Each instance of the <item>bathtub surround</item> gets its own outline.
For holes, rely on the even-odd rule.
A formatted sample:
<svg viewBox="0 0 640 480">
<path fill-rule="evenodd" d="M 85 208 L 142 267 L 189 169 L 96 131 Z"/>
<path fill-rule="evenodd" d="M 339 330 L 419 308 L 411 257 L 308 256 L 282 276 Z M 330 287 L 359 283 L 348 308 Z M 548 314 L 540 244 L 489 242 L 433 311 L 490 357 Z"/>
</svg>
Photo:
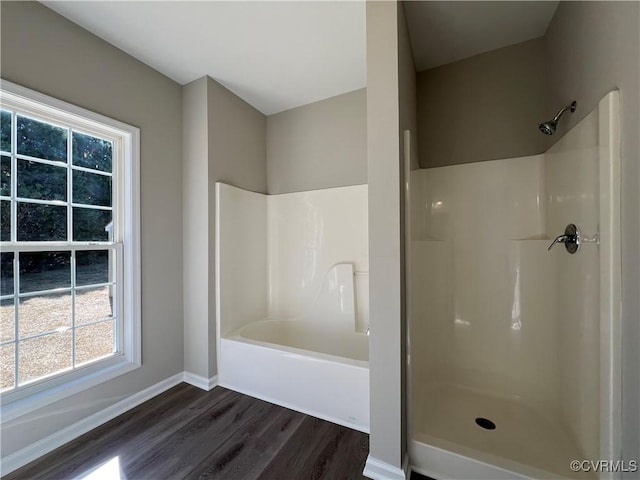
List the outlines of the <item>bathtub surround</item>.
<svg viewBox="0 0 640 480">
<path fill-rule="evenodd" d="M 269 268 L 268 281 L 269 308 L 268 313 L 269 318 L 294 318 L 302 316 L 310 316 L 318 310 L 323 288 L 327 283 L 337 281 L 331 275 L 339 264 L 350 264 L 359 278 L 368 276 L 369 266 L 367 185 L 352 186 L 267 196 L 267 240 Z M 368 326 L 368 319 L 364 319 L 360 325 L 350 324 L 349 328 L 365 333 Z M 351 276 L 351 288 L 353 292 L 354 276 Z"/>
<path fill-rule="evenodd" d="M 216 254 L 217 262 L 218 376 L 221 385 L 344 425 L 367 432 L 369 420 L 367 309 L 369 285 L 361 280 L 368 276 L 367 213 L 367 186 L 354 186 L 277 195 L 262 195 L 220 183 L 216 187 L 217 205 Z"/>
<path fill-rule="evenodd" d="M 619 199 L 620 169 L 618 107 L 619 92 L 612 92 L 601 101 L 598 107 L 543 155 L 434 168 L 412 172 L 412 339 L 413 433 L 411 455 L 416 471 L 433 476 L 453 476 L 457 478 L 496 478 L 503 469 L 524 477 L 545 478 L 556 476 L 583 478 L 569 469 L 569 462 L 576 458 L 620 458 L 620 286 Z M 576 255 L 569 255 L 561 244 L 548 251 L 548 245 L 570 222 L 580 226 L 584 241 Z M 496 431 L 481 430 L 473 420 L 482 416 L 496 423 Z"/>
<path fill-rule="evenodd" d="M 251 192 L 218 182 L 216 195 L 219 200 L 216 254 L 221 261 L 216 272 L 220 286 L 217 291 L 220 301 L 218 305 L 222 335 L 227 335 L 250 323 L 266 318 L 281 319 L 309 317 L 318 310 L 324 287 L 329 283 L 336 283 L 337 279 L 331 275 L 341 265 L 351 265 L 353 276 L 366 276 L 368 271 L 367 214 L 367 186 L 363 185 L 277 195 L 267 195 Z M 366 333 L 366 319 L 358 319 L 355 315 L 349 328 Z M 358 308 L 364 308 L 363 301 L 356 292 L 355 301 Z"/>
</svg>

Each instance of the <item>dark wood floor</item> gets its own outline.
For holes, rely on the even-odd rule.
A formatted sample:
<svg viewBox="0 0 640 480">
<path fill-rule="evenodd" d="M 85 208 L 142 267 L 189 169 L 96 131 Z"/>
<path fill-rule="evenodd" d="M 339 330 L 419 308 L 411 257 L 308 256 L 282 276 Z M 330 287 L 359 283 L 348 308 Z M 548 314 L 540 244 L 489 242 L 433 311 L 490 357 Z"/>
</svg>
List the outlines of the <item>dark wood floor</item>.
<svg viewBox="0 0 640 480">
<path fill-rule="evenodd" d="M 27 479 L 63 479 L 80 478 L 97 467 L 117 458 L 122 479 L 132 480 L 143 479 L 159 480 L 170 479 L 290 479 L 363 479 L 362 472 L 368 452 L 368 435 L 262 401 L 219 387 L 207 392 L 183 383 L 95 429 L 5 477 L 6 480 Z"/>
<path fill-rule="evenodd" d="M 429 477 L 424 476 L 416 472 L 412 472 L 410 478 L 410 480 L 436 480 Z"/>
</svg>

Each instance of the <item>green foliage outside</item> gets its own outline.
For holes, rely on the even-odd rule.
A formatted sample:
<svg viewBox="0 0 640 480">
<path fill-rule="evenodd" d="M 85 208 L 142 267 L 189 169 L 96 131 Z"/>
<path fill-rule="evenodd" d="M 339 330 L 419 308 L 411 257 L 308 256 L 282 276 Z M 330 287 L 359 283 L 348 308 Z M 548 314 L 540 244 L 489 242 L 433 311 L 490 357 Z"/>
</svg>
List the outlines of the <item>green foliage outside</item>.
<svg viewBox="0 0 640 480">
<path fill-rule="evenodd" d="M 73 165 L 101 172 L 112 172 L 112 142 L 19 115 L 16 116 L 16 146 L 12 145 L 12 114 L 2 109 L 0 113 L 0 149 L 10 155 L 14 146 L 17 154 L 61 163 L 65 165 L 46 164 L 18 158 L 16 163 L 17 183 L 17 197 L 53 201 L 68 201 L 68 136 L 71 132 L 71 160 Z M 66 206 L 49 205 L 17 202 L 17 241 L 64 241 L 68 239 L 67 224 L 68 210 Z M 108 207 L 112 206 L 112 176 L 73 169 L 72 174 L 72 202 L 81 204 Z M 73 232 L 72 239 L 76 241 L 105 241 L 109 239 L 105 228 L 112 220 L 112 211 L 77 207 L 72 207 Z M 54 252 L 38 256 L 21 256 L 21 272 L 41 271 L 53 268 L 69 268 L 66 259 L 69 252 Z M 9 155 L 2 155 L 0 166 L 0 195 L 11 197 L 12 182 L 11 159 Z M 0 205 L 0 240 L 11 241 L 11 201 L 3 200 Z M 12 255 L 2 254 L 3 285 L 12 275 Z M 102 252 L 91 252 L 81 258 L 85 264 L 100 260 Z"/>
<path fill-rule="evenodd" d="M 9 152 L 11 149 L 11 113 L 7 111 L 2 110 L 0 113 L 0 150 Z"/>
</svg>

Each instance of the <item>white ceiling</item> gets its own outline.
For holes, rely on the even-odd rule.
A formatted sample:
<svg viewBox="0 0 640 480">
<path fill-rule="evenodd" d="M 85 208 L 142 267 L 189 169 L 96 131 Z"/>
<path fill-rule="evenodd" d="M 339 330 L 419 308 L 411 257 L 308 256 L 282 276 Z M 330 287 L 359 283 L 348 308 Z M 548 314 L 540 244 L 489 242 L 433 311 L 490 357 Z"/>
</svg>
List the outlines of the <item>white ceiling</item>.
<svg viewBox="0 0 640 480">
<path fill-rule="evenodd" d="M 288 2 L 200 1 L 142 2 L 120 1 L 43 1 L 45 5 L 181 84 L 185 84 L 208 74 L 259 110 L 268 115 L 361 88 L 366 87 L 365 6 L 364 2 L 332 2 L 320 1 Z"/>
<path fill-rule="evenodd" d="M 361 1 L 235 1 L 43 1 L 45 5 L 181 84 L 186 84 L 205 75 L 211 76 L 263 113 L 268 115 L 361 88 L 366 86 L 365 3 Z M 544 35 L 559 1 L 408 1 L 405 5 L 416 68 L 420 71 Z"/>
<path fill-rule="evenodd" d="M 404 4 L 414 56 L 414 62 L 418 72 L 492 50 L 543 36 L 558 6 L 559 1 L 409 1 Z"/>
</svg>

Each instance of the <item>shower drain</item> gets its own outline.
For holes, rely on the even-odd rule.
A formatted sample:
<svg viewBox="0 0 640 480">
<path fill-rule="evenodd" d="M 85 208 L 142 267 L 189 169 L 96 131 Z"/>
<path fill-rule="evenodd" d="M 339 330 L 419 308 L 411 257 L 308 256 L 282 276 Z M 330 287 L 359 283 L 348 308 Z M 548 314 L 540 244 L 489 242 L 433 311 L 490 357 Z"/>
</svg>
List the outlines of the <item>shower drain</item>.
<svg viewBox="0 0 640 480">
<path fill-rule="evenodd" d="M 489 430 L 494 430 L 496 427 L 495 423 L 490 420 L 486 418 L 480 417 L 479 417 L 475 419 L 475 423 L 482 428 Z"/>
</svg>

